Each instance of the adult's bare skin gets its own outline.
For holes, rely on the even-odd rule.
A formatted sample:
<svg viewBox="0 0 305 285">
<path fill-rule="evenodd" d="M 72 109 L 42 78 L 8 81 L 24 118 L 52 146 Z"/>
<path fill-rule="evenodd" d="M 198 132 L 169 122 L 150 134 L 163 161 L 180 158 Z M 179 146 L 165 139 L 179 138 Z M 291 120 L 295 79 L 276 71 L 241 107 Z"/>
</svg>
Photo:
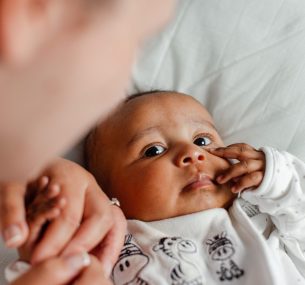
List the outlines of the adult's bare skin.
<svg viewBox="0 0 305 285">
<path fill-rule="evenodd" d="M 111 269 L 116 260 L 122 246 L 126 229 L 126 221 L 120 208 L 111 205 L 108 198 L 100 188 L 95 179 L 90 173 L 76 163 L 62 158 L 58 158 L 39 175 L 37 179 L 24 188 L 21 184 L 16 183 L 3 185 L 3 193 L 9 196 L 7 199 L 0 200 L 0 215 L 4 221 L 8 221 L 8 224 L 4 224 L 4 235 L 7 246 L 14 247 L 21 245 L 26 241 L 27 228 L 25 222 L 17 224 L 13 221 L 23 214 L 23 208 L 14 208 L 14 203 L 9 209 L 10 198 L 13 193 L 18 191 L 38 193 L 35 188 L 39 189 L 42 180 L 47 180 L 42 187 L 50 189 L 57 187 L 60 191 L 61 195 L 66 201 L 66 204 L 60 215 L 60 218 L 52 221 L 49 225 L 43 237 L 35 247 L 34 251 L 31 254 L 31 263 L 36 264 L 49 258 L 54 256 L 71 254 L 75 252 L 88 252 L 94 249 L 95 255 L 98 256 L 105 274 L 110 275 Z M 13 216 L 17 213 L 17 217 Z"/>
<path fill-rule="evenodd" d="M 124 1 L 108 0 L 93 1 L 81 0 L 0 0 L 0 111 L 1 115 L 0 126 L 1 145 L 0 150 L 0 199 L 1 207 L 10 213 L 0 217 L 0 230 L 9 234 L 9 240 L 17 236 L 10 246 L 18 246 L 27 237 L 27 226 L 24 219 L 23 201 L 27 181 L 34 177 L 56 156 L 64 152 L 98 120 L 102 118 L 123 96 L 137 50 L 144 39 L 160 29 L 168 19 L 172 10 L 174 0 L 128 0 Z M 112 230 L 105 231 L 105 237 Z M 84 206 L 90 208 L 84 200 Z"/>
<path fill-rule="evenodd" d="M 83 258 L 82 254 L 78 254 L 65 257 L 52 258 L 39 264 L 34 266 L 26 273 L 12 283 L 10 285 L 23 285 L 27 284 L 34 285 L 53 285 L 72 284 L 70 283 L 76 276 L 80 275 L 77 280 L 77 284 L 82 285 L 92 284 L 96 284 L 111 285 L 111 283 L 101 270 L 101 266 L 99 261 L 94 257 L 90 255 L 90 264 L 87 263 L 89 259 Z"/>
<path fill-rule="evenodd" d="M 54 157 L 63 153 L 99 119 L 105 115 L 123 96 L 137 50 L 144 39 L 160 29 L 171 15 L 173 0 L 158 0 L 154 1 L 144 0 L 132 0 L 118 1 L 102 0 L 96 1 L 76 0 L 0 0 L 0 97 L 1 101 L 0 108 L 1 119 L 0 124 L 1 143 L 0 152 L 0 181 L 4 182 L 19 181 L 24 182 L 36 175 Z"/>
</svg>

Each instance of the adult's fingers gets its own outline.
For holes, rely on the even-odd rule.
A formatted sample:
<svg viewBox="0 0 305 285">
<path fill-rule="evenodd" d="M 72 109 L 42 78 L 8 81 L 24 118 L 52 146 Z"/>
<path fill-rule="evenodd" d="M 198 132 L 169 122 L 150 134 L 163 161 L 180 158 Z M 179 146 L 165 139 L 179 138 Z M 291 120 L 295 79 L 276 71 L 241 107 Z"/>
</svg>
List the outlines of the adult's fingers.
<svg viewBox="0 0 305 285">
<path fill-rule="evenodd" d="M 126 234 L 126 229 L 127 223 L 124 215 L 120 208 L 116 206 L 112 206 L 112 210 L 113 216 L 114 221 L 113 226 L 105 238 L 100 244 L 100 245 L 96 247 L 93 253 L 100 261 L 102 265 L 103 270 L 106 276 L 109 277 L 112 269 L 119 255 L 122 248 L 124 242 L 124 238 Z"/>
<path fill-rule="evenodd" d="M 25 198 L 26 185 L 17 183 L 2 183 L 0 186 L 0 227 L 2 236 L 7 247 L 17 247 L 24 243 L 28 235 L 28 227 L 25 219 L 24 196 Z"/>
<path fill-rule="evenodd" d="M 78 230 L 73 238 L 69 243 L 67 247 L 64 251 L 64 255 L 65 254 L 77 251 L 82 250 L 90 251 L 105 238 L 110 230 L 115 226 L 114 224 L 115 220 L 112 213 L 112 207 L 110 203 L 109 199 L 101 190 L 95 182 L 91 184 L 87 190 L 85 200 L 85 206 L 82 224 L 80 226 Z"/>
<path fill-rule="evenodd" d="M 76 254 L 64 257 L 53 258 L 34 266 L 26 273 L 10 284 L 13 285 L 42 285 L 40 284 L 49 285 L 59 285 L 66 284 L 70 281 L 74 279 L 84 268 L 90 265 L 90 259 L 89 254 L 83 253 Z M 100 284 L 98 283 L 87 283 L 90 284 Z"/>
<path fill-rule="evenodd" d="M 112 285 L 112 283 L 108 278 L 101 269 L 101 264 L 95 257 L 91 256 L 91 262 L 90 266 L 83 271 L 80 277 L 78 277 L 76 281 L 73 282 L 74 285 L 82 285 L 95 284 L 108 285 Z"/>
</svg>

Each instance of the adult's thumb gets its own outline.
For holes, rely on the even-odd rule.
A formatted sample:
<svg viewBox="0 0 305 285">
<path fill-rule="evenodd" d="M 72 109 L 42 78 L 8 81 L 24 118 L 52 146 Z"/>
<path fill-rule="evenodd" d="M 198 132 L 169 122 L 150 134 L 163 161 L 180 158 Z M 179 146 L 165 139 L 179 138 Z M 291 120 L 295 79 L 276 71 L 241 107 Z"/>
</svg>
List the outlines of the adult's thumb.
<svg viewBox="0 0 305 285">
<path fill-rule="evenodd" d="M 89 255 L 86 253 L 79 253 L 63 257 L 58 257 L 47 260 L 34 266 L 28 271 L 12 283 L 10 285 L 42 285 L 40 284 L 49 285 L 59 285 L 68 283 L 74 279 L 85 267 L 89 266 L 91 261 Z"/>
<path fill-rule="evenodd" d="M 23 244 L 26 239 L 28 235 L 28 227 L 25 218 L 24 199 L 26 188 L 26 184 L 16 183 L 0 183 L 0 228 L 3 239 L 7 247 L 17 247 Z"/>
</svg>

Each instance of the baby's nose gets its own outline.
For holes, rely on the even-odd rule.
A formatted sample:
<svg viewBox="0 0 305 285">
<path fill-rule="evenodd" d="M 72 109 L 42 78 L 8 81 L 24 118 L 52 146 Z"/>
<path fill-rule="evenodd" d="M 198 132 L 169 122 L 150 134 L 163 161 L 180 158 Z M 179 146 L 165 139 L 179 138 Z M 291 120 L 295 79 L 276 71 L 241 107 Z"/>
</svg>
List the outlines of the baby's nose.
<svg viewBox="0 0 305 285">
<path fill-rule="evenodd" d="M 203 162 L 205 160 L 205 156 L 203 150 L 194 145 L 195 146 L 190 146 L 185 148 L 178 154 L 176 162 L 179 167 L 182 167 L 190 165 L 190 164 L 199 163 Z"/>
</svg>

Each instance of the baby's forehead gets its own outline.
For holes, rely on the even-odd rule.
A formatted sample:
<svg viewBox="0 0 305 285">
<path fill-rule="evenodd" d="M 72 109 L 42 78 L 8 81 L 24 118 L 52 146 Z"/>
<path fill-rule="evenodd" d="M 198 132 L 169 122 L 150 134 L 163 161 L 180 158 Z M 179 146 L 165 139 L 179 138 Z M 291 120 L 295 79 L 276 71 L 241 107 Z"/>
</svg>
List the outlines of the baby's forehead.
<svg viewBox="0 0 305 285">
<path fill-rule="evenodd" d="M 158 91 L 158 92 L 138 94 L 132 96 L 120 104 L 110 115 L 103 125 L 103 128 L 119 133 L 123 126 L 127 127 L 130 124 L 137 124 L 140 122 L 147 122 L 151 123 L 148 116 L 154 114 L 161 118 L 170 114 L 181 113 L 185 113 L 188 115 L 196 117 L 196 115 L 204 120 L 210 122 L 213 126 L 213 120 L 207 109 L 202 104 L 192 97 L 181 93 L 162 91 L 163 92 Z"/>
<path fill-rule="evenodd" d="M 118 113 L 125 113 L 125 115 L 134 115 L 138 111 L 142 111 L 147 112 L 155 107 L 160 110 L 160 113 L 164 108 L 168 111 L 176 111 L 183 110 L 186 106 L 194 111 L 208 116 L 212 121 L 212 117 L 206 108 L 201 103 L 191 96 L 181 93 L 170 91 L 155 91 L 153 92 L 149 92 L 141 93 L 133 95 L 126 99 L 124 103 L 119 106 Z"/>
</svg>

